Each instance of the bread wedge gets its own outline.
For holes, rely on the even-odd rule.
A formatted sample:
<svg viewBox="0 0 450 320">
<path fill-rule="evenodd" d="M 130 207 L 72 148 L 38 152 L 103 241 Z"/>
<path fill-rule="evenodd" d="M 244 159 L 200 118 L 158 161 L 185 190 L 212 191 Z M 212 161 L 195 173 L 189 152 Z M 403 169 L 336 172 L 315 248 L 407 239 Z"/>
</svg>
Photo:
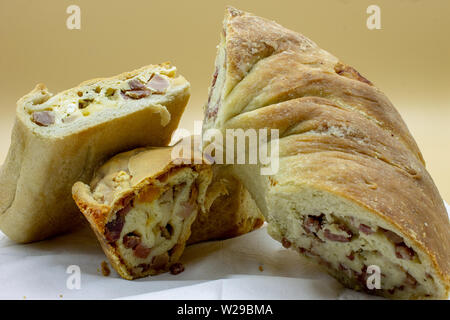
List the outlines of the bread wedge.
<svg viewBox="0 0 450 320">
<path fill-rule="evenodd" d="M 96 166 L 116 153 L 148 145 L 163 146 L 168 144 L 183 112 L 189 97 L 189 84 L 183 77 L 176 74 L 176 68 L 168 64 L 151 65 L 110 78 L 91 80 L 53 96 L 42 83 L 18 101 L 10 148 L 5 162 L 0 171 L 0 229 L 11 239 L 18 242 L 30 242 L 44 239 L 71 229 L 81 221 L 77 208 L 71 197 L 71 187 L 77 181 L 90 182 Z"/>
<path fill-rule="evenodd" d="M 276 23 L 233 8 L 227 8 L 209 98 L 205 108 L 204 137 L 205 149 L 217 144 L 208 133 L 209 129 L 219 130 L 225 138 L 226 129 L 278 129 L 278 154 L 270 159 L 280 164 L 275 172 L 266 176 L 260 173 L 265 164 L 233 164 L 232 168 L 252 195 L 266 219 L 269 233 L 286 247 L 297 251 L 303 256 L 314 261 L 349 288 L 397 299 L 447 299 L 450 282 L 450 222 L 441 197 L 425 167 L 421 153 L 402 118 L 385 95 L 358 72 L 302 35 L 287 29 Z"/>
<path fill-rule="evenodd" d="M 87 218 L 112 266 L 124 278 L 130 280 L 169 271 L 176 274 L 185 269 L 178 261 L 183 252 L 188 239 L 190 243 L 235 236 L 248 232 L 262 225 L 262 217 L 248 193 L 244 193 L 241 185 L 231 186 L 227 179 L 231 179 L 223 169 L 216 169 L 214 173 L 210 162 L 203 160 L 200 152 L 194 152 L 189 158 L 174 152 L 174 148 L 182 144 L 184 140 L 172 147 L 160 148 L 141 148 L 116 155 L 100 167 L 90 185 L 78 182 L 73 185 L 73 197 L 84 216 Z M 227 212 L 222 208 L 216 210 L 216 202 L 236 211 Z"/>
</svg>

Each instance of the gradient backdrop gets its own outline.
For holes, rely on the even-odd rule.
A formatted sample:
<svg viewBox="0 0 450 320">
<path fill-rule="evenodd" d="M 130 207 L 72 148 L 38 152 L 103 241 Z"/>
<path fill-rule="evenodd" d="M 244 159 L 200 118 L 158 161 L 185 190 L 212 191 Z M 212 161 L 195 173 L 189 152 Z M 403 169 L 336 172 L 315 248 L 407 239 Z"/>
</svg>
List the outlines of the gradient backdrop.
<svg viewBox="0 0 450 320">
<path fill-rule="evenodd" d="M 225 6 L 230 5 L 274 20 L 289 28 L 302 33 L 358 70 L 387 94 L 404 118 L 423 153 L 429 170 L 445 200 L 450 200 L 450 0 L 274 0 L 270 1 L 256 0 L 237 1 L 207 0 L 174 1 L 138 0 L 117 1 L 107 0 L 64 0 L 14 1 L 0 0 L 0 164 L 5 158 L 10 140 L 10 132 L 13 124 L 16 101 L 40 82 L 45 83 L 53 93 L 72 87 L 85 80 L 97 77 L 110 76 L 148 64 L 171 61 L 192 84 L 192 96 L 180 126 L 192 130 L 194 119 L 202 120 L 202 107 L 207 95 Z M 366 9 L 371 3 L 381 7 L 381 30 L 368 30 Z M 67 30 L 67 6 L 77 4 L 81 9 L 81 30 Z"/>
</svg>

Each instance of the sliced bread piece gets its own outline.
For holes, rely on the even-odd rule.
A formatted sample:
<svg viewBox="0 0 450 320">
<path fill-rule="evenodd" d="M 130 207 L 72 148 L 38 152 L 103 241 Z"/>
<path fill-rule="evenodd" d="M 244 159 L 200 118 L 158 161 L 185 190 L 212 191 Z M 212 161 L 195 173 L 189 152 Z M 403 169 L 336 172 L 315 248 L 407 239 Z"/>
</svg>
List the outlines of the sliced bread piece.
<svg viewBox="0 0 450 320">
<path fill-rule="evenodd" d="M 183 112 L 189 97 L 189 84 L 183 77 L 176 74 L 176 68 L 168 64 L 148 66 L 110 78 L 90 80 L 66 91 L 53 95 L 42 84 L 19 100 L 17 104 L 15 124 L 12 133 L 10 149 L 5 162 L 0 171 L 0 229 L 13 240 L 19 242 L 28 242 L 40 240 L 69 230 L 80 222 L 80 216 L 71 196 L 71 187 L 77 181 L 89 182 L 97 165 L 117 153 L 146 145 L 163 146 L 168 144 Z"/>
<path fill-rule="evenodd" d="M 286 247 L 297 251 L 316 262 L 348 287 L 396 299 L 448 298 L 450 283 L 450 225 L 448 215 L 438 191 L 426 169 L 420 150 L 399 114 L 385 95 L 352 67 L 348 66 L 304 36 L 289 30 L 276 23 L 233 8 L 228 8 L 223 26 L 208 103 L 205 108 L 204 139 L 206 149 L 211 150 L 216 143 L 208 129 L 220 130 L 224 137 L 227 129 L 277 129 L 279 152 L 271 161 L 279 163 L 278 168 L 272 175 L 261 175 L 264 164 L 233 164 L 232 168 L 252 195 L 267 220 L 269 233 Z M 380 287 L 377 287 L 376 275 L 380 278 Z M 250 148 L 238 152 L 249 153 Z"/>
</svg>

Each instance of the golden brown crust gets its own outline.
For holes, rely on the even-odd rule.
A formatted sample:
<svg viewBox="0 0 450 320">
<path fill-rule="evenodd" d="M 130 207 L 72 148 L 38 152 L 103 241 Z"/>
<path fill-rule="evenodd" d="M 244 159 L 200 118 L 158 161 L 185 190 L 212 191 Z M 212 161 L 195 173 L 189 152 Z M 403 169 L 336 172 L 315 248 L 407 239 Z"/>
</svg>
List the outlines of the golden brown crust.
<svg viewBox="0 0 450 320">
<path fill-rule="evenodd" d="M 104 233 L 104 228 L 106 221 L 105 217 L 107 217 L 110 210 L 109 206 L 104 204 L 100 204 L 92 198 L 89 187 L 81 182 L 76 182 L 73 187 L 73 197 L 75 202 L 80 210 L 83 214 L 88 220 L 91 226 L 96 229 L 99 233 Z"/>
<path fill-rule="evenodd" d="M 276 23 L 230 7 L 228 7 L 226 13 L 224 29 L 226 37 L 227 67 L 229 75 L 232 75 L 233 82 L 237 83 L 244 78 L 249 70 L 259 61 L 267 57 L 289 50 L 298 51 L 309 54 L 314 59 L 313 54 L 318 53 L 321 51 L 316 44 L 304 36 L 289 30 Z M 330 54 L 330 58 L 333 58 Z"/>
<path fill-rule="evenodd" d="M 275 22 L 243 12 L 233 8 L 228 8 L 226 20 L 226 46 L 227 58 L 226 65 L 228 78 L 233 80 L 232 88 L 240 82 L 243 78 L 253 74 L 255 79 L 266 81 L 266 86 L 260 88 L 262 84 L 258 83 L 258 88 L 252 88 L 257 94 L 261 90 L 266 89 L 273 99 L 287 99 L 291 97 L 309 95 L 315 96 L 319 93 L 330 100 L 339 101 L 343 106 L 347 104 L 377 121 L 380 125 L 393 132 L 396 136 L 404 141 L 415 155 L 423 162 L 422 156 L 403 119 L 384 94 L 363 77 L 353 68 L 344 64 L 331 54 L 321 49 L 313 42 L 302 35 L 285 28 Z M 236 110 L 231 116 L 238 114 L 241 110 Z M 250 100 L 252 95 L 245 99 Z"/>
</svg>

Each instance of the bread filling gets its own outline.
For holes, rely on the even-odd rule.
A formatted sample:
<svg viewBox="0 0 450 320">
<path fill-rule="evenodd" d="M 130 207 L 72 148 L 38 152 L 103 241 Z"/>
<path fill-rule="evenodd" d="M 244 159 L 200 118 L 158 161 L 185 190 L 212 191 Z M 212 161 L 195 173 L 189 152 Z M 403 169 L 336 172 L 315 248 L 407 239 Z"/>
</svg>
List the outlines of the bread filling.
<svg viewBox="0 0 450 320">
<path fill-rule="evenodd" d="M 323 266 L 331 274 L 350 286 L 358 288 L 363 291 L 382 295 L 409 298 L 432 297 L 440 291 L 436 277 L 431 266 L 421 264 L 427 257 L 420 258 L 423 254 L 414 250 L 410 242 L 392 230 L 388 224 L 380 225 L 378 221 L 359 214 L 348 214 L 351 208 L 346 208 L 343 213 L 339 213 L 331 208 L 345 208 L 341 205 L 328 206 L 330 209 L 323 208 L 304 208 L 305 211 L 296 210 L 295 205 L 284 203 L 291 208 L 289 215 L 277 215 L 269 218 L 269 233 L 276 239 L 282 242 L 284 247 L 293 249 Z M 376 266 L 380 268 L 380 288 L 369 288 L 367 279 L 375 273 L 367 271 L 370 266 Z"/>
<path fill-rule="evenodd" d="M 158 72 L 146 71 L 131 78 L 122 80 L 118 79 L 107 81 L 96 81 L 80 87 L 79 90 L 68 90 L 52 97 L 48 92 L 42 92 L 44 98 L 40 99 L 35 99 L 25 104 L 25 108 L 30 117 L 30 119 L 34 124 L 42 127 L 46 127 L 55 125 L 62 126 L 77 122 L 86 117 L 110 109 L 118 109 L 125 103 L 132 101 L 146 101 L 151 100 L 156 95 L 160 95 L 165 94 L 170 87 L 175 75 L 175 67 L 167 69 L 162 69 Z"/>
<path fill-rule="evenodd" d="M 180 250 L 177 246 L 183 246 L 190 232 L 190 227 L 197 213 L 197 190 L 194 182 L 198 174 L 190 168 L 184 168 L 167 177 L 157 180 L 154 184 L 144 187 L 123 209 L 119 210 L 106 226 L 105 236 L 116 248 L 123 261 L 132 274 L 141 276 L 147 274 L 153 274 L 167 270 L 170 266 L 172 261 L 176 261 L 178 257 L 171 256 Z M 117 219 L 122 226 L 117 228 Z"/>
</svg>

